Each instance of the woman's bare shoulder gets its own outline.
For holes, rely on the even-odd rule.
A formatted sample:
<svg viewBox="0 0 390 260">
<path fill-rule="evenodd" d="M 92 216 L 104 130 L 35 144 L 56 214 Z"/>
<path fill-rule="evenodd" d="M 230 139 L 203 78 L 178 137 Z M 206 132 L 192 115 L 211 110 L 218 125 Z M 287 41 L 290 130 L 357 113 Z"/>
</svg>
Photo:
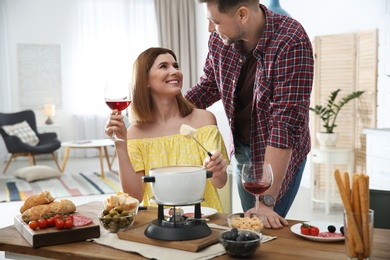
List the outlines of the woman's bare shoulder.
<svg viewBox="0 0 390 260">
<path fill-rule="evenodd" d="M 192 115 L 191 121 L 195 123 L 196 123 L 197 126 L 200 127 L 208 125 L 216 125 L 217 123 L 217 121 L 215 115 L 211 112 L 207 110 L 203 109 L 194 109 Z"/>
<path fill-rule="evenodd" d="M 138 139 L 147 137 L 148 127 L 145 126 L 145 124 L 133 123 L 127 130 L 127 138 L 130 139 Z"/>
</svg>

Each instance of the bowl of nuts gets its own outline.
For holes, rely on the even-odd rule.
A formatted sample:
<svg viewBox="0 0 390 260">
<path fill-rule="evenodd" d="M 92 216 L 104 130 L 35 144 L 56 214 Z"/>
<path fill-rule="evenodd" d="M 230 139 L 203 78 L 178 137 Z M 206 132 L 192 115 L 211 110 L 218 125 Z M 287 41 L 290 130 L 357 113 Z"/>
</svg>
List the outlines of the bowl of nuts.
<svg viewBox="0 0 390 260">
<path fill-rule="evenodd" d="M 233 229 L 222 232 L 219 235 L 219 241 L 225 249 L 227 254 L 234 257 L 247 257 L 255 253 L 258 248 L 260 247 L 262 238 L 262 234 L 254 231 L 248 230 L 238 230 L 237 228 L 233 228 Z"/>
<path fill-rule="evenodd" d="M 112 233 L 116 233 L 116 232 L 125 230 L 132 226 L 135 220 L 136 216 L 136 214 L 138 213 L 125 210 L 120 206 L 118 206 L 108 210 L 109 209 L 104 209 L 98 217 L 101 225 L 107 230 Z"/>
<path fill-rule="evenodd" d="M 251 230 L 259 233 L 263 230 L 266 217 L 260 214 L 252 213 L 247 215 L 247 216 L 243 213 L 233 213 L 228 216 L 227 221 L 230 228 L 236 228 L 239 230 Z"/>
</svg>

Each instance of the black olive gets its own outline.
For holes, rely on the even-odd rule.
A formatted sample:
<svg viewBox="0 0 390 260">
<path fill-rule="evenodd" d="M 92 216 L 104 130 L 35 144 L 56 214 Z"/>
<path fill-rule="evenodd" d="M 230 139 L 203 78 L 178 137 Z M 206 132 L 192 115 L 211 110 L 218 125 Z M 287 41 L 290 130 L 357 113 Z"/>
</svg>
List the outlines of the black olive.
<svg viewBox="0 0 390 260">
<path fill-rule="evenodd" d="M 344 226 L 343 226 L 339 228 L 341 229 L 340 230 L 341 234 L 345 235 L 344 234 Z"/>
<path fill-rule="evenodd" d="M 236 239 L 236 241 L 245 241 L 246 239 L 246 238 L 245 234 L 239 234 Z"/>
<path fill-rule="evenodd" d="M 336 231 L 336 227 L 333 225 L 329 225 L 328 228 L 327 228 L 330 233 L 334 233 Z"/>
<path fill-rule="evenodd" d="M 232 240 L 236 240 L 236 239 L 238 235 L 238 229 L 237 228 L 233 228 L 230 232 L 230 234 L 232 238 Z"/>
</svg>

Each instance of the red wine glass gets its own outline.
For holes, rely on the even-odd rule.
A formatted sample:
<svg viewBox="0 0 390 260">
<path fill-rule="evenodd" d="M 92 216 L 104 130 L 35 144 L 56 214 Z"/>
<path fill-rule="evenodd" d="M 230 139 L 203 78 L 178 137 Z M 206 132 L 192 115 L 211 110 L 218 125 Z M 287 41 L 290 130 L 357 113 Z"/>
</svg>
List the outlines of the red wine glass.
<svg viewBox="0 0 390 260">
<path fill-rule="evenodd" d="M 241 175 L 241 181 L 244 188 L 250 193 L 254 195 L 256 199 L 255 202 L 255 207 L 256 213 L 259 213 L 259 196 L 265 193 L 271 186 L 273 182 L 273 171 L 271 165 L 268 163 L 260 163 L 254 162 L 256 163 L 244 163 L 242 168 Z"/>
<path fill-rule="evenodd" d="M 104 97 L 105 101 L 109 108 L 113 110 L 118 110 L 118 114 L 119 114 L 128 107 L 131 103 L 132 99 L 131 92 L 129 86 L 129 84 L 125 82 L 111 82 L 106 85 L 104 93 Z M 125 140 L 118 138 L 117 137 L 115 131 L 111 137 L 112 141 L 120 141 L 125 142 Z"/>
</svg>

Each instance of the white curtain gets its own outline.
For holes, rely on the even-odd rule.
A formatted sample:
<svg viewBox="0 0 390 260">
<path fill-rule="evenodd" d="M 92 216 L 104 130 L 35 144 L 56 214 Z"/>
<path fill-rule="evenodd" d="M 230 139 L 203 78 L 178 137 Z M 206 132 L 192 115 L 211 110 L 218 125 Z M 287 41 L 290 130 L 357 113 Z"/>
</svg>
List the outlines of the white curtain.
<svg viewBox="0 0 390 260">
<path fill-rule="evenodd" d="M 73 67 L 74 74 L 71 91 L 72 103 L 71 110 L 75 117 L 76 131 L 75 136 L 77 140 L 105 138 L 104 131 L 104 126 L 110 110 L 104 102 L 103 92 L 106 82 L 113 78 L 123 78 L 130 81 L 132 73 L 132 66 L 137 56 L 146 48 L 158 46 L 156 17 L 153 0 L 79 0 L 77 4 L 78 13 L 73 44 L 75 48 Z M 78 156 L 95 156 L 97 151 L 86 149 L 79 149 L 86 151 L 77 153 Z"/>
<path fill-rule="evenodd" d="M 7 23 L 6 14 L 7 16 L 6 8 L 6 4 L 4 1 L 0 1 L 0 112 L 11 112 L 11 92 L 10 73 L 9 51 L 8 44 Z M 4 142 L 2 138 L 0 138 L 0 162 L 6 161 L 7 151 Z"/>
<path fill-rule="evenodd" d="M 196 72 L 197 66 L 196 58 L 195 11 L 195 0 L 155 0 L 157 21 L 158 25 L 159 41 L 161 46 L 173 50 L 176 55 L 183 74 L 183 87 L 182 91 L 183 93 L 196 84 L 197 80 Z"/>
</svg>

